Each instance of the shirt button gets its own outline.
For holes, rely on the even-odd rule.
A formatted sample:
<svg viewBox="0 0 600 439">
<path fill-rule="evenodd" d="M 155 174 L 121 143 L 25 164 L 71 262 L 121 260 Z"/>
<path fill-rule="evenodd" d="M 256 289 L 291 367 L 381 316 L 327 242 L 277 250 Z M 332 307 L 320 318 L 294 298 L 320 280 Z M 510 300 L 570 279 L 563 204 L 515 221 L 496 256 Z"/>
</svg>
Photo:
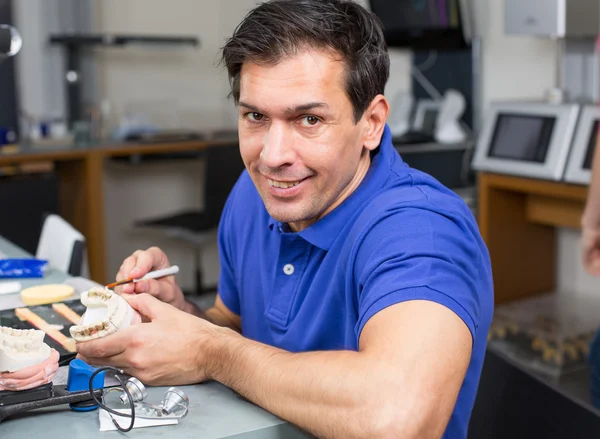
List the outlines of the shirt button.
<svg viewBox="0 0 600 439">
<path fill-rule="evenodd" d="M 292 275 L 294 272 L 294 266 L 291 264 L 286 264 L 283 268 L 284 273 L 287 275 Z"/>
</svg>

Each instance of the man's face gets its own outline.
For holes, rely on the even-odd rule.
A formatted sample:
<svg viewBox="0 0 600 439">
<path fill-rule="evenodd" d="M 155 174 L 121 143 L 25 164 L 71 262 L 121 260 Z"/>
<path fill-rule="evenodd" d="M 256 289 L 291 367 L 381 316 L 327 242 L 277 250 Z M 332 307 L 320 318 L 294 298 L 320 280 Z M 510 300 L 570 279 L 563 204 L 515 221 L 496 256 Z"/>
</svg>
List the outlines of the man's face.
<svg viewBox="0 0 600 439">
<path fill-rule="evenodd" d="M 304 229 L 334 209 L 355 190 L 366 173 L 370 164 L 369 149 L 362 143 L 368 127 L 365 117 L 355 124 L 352 105 L 344 89 L 345 64 L 326 51 L 308 49 L 272 65 L 244 64 L 240 76 L 239 133 L 241 155 L 270 215 L 277 220 L 288 224 L 295 231 Z"/>
</svg>

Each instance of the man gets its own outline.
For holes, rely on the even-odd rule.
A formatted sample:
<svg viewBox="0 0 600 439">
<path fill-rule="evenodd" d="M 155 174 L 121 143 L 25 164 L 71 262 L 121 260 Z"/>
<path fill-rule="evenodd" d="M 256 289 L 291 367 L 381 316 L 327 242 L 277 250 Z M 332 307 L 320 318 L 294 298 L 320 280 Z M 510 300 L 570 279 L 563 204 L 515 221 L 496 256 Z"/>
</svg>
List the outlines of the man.
<svg viewBox="0 0 600 439">
<path fill-rule="evenodd" d="M 246 167 L 230 196 L 222 215 L 218 237 L 221 268 L 218 296 L 214 307 L 204 312 L 187 302 L 172 278 L 138 283 L 124 288 L 125 297 L 149 322 L 133 326 L 107 338 L 78 345 L 80 356 L 94 364 L 115 364 L 149 384 L 183 384 L 215 379 L 271 412 L 320 437 L 465 438 L 482 365 L 493 306 L 490 260 L 472 215 L 462 200 L 429 176 L 407 167 L 394 149 L 386 122 L 389 106 L 383 95 L 389 72 L 389 57 L 378 20 L 356 3 L 340 0 L 275 0 L 257 7 L 248 15 L 222 50 L 239 113 L 239 147 Z M 125 260 L 116 278 L 139 277 L 150 270 L 170 266 L 166 255 L 157 248 L 136 252 Z"/>
<path fill-rule="evenodd" d="M 586 204 L 581 221 L 582 231 L 582 258 L 585 270 L 591 275 L 600 276 L 600 149 L 597 144 L 600 143 L 600 136 L 598 136 L 594 153 L 594 157 L 592 167 L 592 175 Z"/>
</svg>

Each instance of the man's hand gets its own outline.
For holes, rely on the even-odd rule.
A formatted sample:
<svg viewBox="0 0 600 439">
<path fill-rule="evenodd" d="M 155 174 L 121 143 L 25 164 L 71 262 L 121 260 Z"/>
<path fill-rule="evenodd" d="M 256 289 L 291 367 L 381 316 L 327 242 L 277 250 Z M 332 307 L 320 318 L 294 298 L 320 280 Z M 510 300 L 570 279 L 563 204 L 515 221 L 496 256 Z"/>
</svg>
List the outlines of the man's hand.
<svg viewBox="0 0 600 439">
<path fill-rule="evenodd" d="M 118 294 L 148 293 L 166 303 L 170 304 L 181 310 L 188 311 L 188 306 L 185 300 L 181 289 L 175 281 L 174 276 L 168 276 L 158 279 L 152 279 L 123 285 L 114 289 Z M 138 250 L 124 260 L 115 279 L 118 281 L 129 278 L 141 278 L 149 272 L 156 270 L 170 267 L 170 263 L 165 253 L 157 247 L 152 247 L 144 251 Z"/>
<path fill-rule="evenodd" d="M 175 281 L 174 276 L 168 276 L 158 279 L 151 279 L 116 287 L 115 291 L 119 294 L 147 293 L 183 311 L 208 320 L 216 325 L 228 327 L 241 332 L 241 319 L 226 307 L 218 295 L 213 307 L 205 311 L 194 304 L 185 300 L 182 290 Z M 151 271 L 166 268 L 171 266 L 166 254 L 157 247 L 152 247 L 144 251 L 140 250 L 136 251 L 123 262 L 116 277 L 117 281 L 129 278 L 140 278 Z"/>
<path fill-rule="evenodd" d="M 600 228 L 592 228 L 583 226 L 582 231 L 582 258 L 585 269 L 588 273 L 596 276 L 600 276 Z"/>
<path fill-rule="evenodd" d="M 593 160 L 591 182 L 590 180 L 585 208 L 581 219 L 582 239 L 581 245 L 582 255 L 582 261 L 587 272 L 593 275 L 600 276 L 600 136 L 598 136 Z"/>
<path fill-rule="evenodd" d="M 182 385 L 196 383 L 209 379 L 208 370 L 212 356 L 206 354 L 211 340 L 234 332 L 202 319 L 181 311 L 147 294 L 121 296 L 144 317 L 144 323 L 134 325 L 106 337 L 77 344 L 77 349 L 80 357 L 89 364 L 115 366 L 136 377 L 147 385 Z"/>
</svg>

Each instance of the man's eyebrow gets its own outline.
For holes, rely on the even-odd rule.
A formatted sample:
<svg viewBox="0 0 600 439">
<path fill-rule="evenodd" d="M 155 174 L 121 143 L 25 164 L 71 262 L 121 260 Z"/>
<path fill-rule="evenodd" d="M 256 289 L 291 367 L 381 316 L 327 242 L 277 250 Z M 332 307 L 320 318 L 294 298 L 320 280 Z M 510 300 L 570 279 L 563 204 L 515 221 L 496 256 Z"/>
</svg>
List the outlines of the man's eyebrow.
<svg viewBox="0 0 600 439">
<path fill-rule="evenodd" d="M 249 110 L 254 112 L 261 113 L 260 109 L 257 107 L 250 104 L 246 103 L 242 101 L 239 101 L 238 104 L 239 107 L 243 107 Z"/>
<path fill-rule="evenodd" d="M 316 108 L 329 108 L 329 105 L 323 102 L 312 102 L 304 104 L 293 107 L 288 107 L 285 112 L 287 114 L 295 114 L 307 112 Z M 261 113 L 262 115 L 263 111 L 261 109 L 251 104 L 240 101 L 238 104 L 239 107 L 243 107 L 253 112 Z"/>
<path fill-rule="evenodd" d="M 295 114 L 307 112 L 316 108 L 329 108 L 329 105 L 323 102 L 309 102 L 311 103 L 304 104 L 294 107 L 289 107 L 286 111 L 287 114 Z"/>
</svg>

